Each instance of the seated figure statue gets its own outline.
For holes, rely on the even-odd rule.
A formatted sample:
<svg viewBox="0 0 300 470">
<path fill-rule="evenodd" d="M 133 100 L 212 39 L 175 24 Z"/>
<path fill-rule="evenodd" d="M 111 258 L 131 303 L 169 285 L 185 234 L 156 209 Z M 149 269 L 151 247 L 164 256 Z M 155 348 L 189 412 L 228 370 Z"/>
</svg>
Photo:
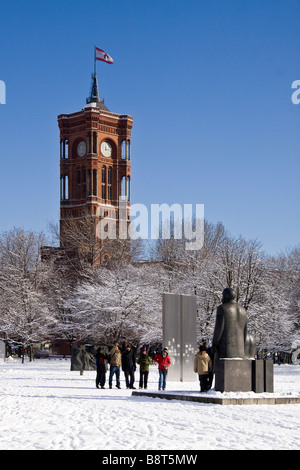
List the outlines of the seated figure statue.
<svg viewBox="0 0 300 470">
<path fill-rule="evenodd" d="M 247 317 L 246 310 L 236 302 L 236 293 L 230 288 L 225 288 L 223 291 L 222 303 L 217 310 L 216 320 L 212 346 L 216 353 L 218 358 L 240 358 L 244 359 L 255 355 L 255 342 L 254 337 L 247 332 Z"/>
</svg>

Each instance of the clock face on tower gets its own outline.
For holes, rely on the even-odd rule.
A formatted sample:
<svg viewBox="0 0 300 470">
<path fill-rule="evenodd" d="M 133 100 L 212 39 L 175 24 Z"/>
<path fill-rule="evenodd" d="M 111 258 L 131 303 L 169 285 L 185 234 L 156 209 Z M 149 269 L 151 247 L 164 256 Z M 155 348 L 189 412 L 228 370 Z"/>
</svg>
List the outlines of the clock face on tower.
<svg viewBox="0 0 300 470">
<path fill-rule="evenodd" d="M 110 143 L 105 141 L 103 141 L 100 147 L 102 155 L 106 157 L 110 157 L 112 154 L 112 147 Z"/>
<path fill-rule="evenodd" d="M 77 152 L 80 157 L 83 157 L 85 155 L 86 151 L 86 143 L 83 141 L 82 141 L 78 144 L 77 148 Z"/>
</svg>

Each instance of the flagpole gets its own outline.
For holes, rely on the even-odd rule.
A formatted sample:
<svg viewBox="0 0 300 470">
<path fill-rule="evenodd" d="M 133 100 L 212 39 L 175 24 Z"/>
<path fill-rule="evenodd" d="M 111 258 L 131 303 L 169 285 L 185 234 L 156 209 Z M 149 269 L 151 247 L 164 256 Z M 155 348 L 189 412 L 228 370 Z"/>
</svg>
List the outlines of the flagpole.
<svg viewBox="0 0 300 470">
<path fill-rule="evenodd" d="M 96 46 L 94 46 L 94 76 L 96 76 Z"/>
</svg>

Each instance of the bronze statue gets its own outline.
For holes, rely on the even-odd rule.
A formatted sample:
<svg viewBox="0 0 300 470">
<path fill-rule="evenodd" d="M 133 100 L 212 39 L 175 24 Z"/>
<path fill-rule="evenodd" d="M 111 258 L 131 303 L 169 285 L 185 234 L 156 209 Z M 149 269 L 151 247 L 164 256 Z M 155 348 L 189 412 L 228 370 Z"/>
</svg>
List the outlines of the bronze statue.
<svg viewBox="0 0 300 470">
<path fill-rule="evenodd" d="M 222 304 L 218 307 L 217 311 L 215 327 L 212 345 L 213 349 L 217 354 L 217 358 L 240 358 L 244 359 L 249 357 L 254 357 L 255 353 L 255 342 L 254 337 L 247 332 L 247 317 L 246 310 L 236 302 L 236 293 L 230 288 L 225 288 L 223 291 Z"/>
</svg>

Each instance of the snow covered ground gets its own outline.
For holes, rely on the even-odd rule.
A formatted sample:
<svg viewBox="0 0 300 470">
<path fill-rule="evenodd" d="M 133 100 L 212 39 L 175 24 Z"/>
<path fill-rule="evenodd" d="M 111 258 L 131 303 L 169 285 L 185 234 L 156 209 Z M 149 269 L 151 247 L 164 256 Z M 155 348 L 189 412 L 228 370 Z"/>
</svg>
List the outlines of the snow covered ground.
<svg viewBox="0 0 300 470">
<path fill-rule="evenodd" d="M 230 405 L 226 406 L 140 397 L 131 397 L 131 390 L 126 390 L 123 373 L 121 373 L 121 390 L 115 389 L 115 381 L 112 390 L 95 389 L 95 371 L 85 372 L 82 377 L 78 372 L 71 372 L 69 360 L 56 360 L 40 359 L 30 363 L 21 364 L 18 360 L 0 362 L 0 450 L 26 449 L 31 450 L 84 450 L 88 449 L 117 450 L 185 450 L 220 449 L 300 449 L 300 405 Z M 300 396 L 300 366 L 275 366 L 275 396 L 284 395 Z M 195 376 L 195 383 L 167 383 L 167 390 L 194 390 L 198 394 L 199 386 Z M 154 365 L 150 370 L 149 390 L 157 390 L 158 372 Z M 214 390 L 208 393 L 218 395 Z"/>
</svg>

